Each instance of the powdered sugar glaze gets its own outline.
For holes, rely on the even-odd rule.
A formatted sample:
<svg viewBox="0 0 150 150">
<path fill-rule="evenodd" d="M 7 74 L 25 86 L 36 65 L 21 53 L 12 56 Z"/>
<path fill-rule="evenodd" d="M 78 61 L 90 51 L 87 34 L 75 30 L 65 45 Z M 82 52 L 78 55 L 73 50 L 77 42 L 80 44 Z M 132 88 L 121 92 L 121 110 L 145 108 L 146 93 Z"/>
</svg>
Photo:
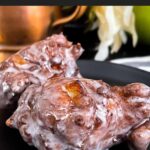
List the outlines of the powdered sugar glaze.
<svg viewBox="0 0 150 150">
<path fill-rule="evenodd" d="M 64 34 L 60 34 L 58 35 L 56 34 L 49 37 L 42 41 L 36 43 L 28 47 L 21 50 L 17 53 L 13 55 L 9 58 L 0 64 L 0 108 L 3 108 L 12 103 L 12 97 L 13 97 L 17 94 L 21 94 L 29 85 L 34 84 L 38 84 L 40 85 L 45 82 L 48 78 L 57 77 L 55 76 L 69 77 L 76 76 L 80 77 L 81 76 L 78 70 L 76 63 L 76 59 L 82 54 L 83 50 L 80 45 L 81 44 L 74 45 L 66 39 L 63 35 Z"/>
<path fill-rule="evenodd" d="M 19 106 L 12 116 L 7 122 L 8 126 L 18 128 L 23 138 L 28 144 L 33 145 L 40 150 L 105 150 L 116 144 L 121 142 L 130 135 L 134 134 L 134 129 L 138 128 L 139 125 L 142 126 L 146 120 L 150 118 L 150 88 L 144 84 L 138 83 L 131 84 L 121 87 L 116 86 L 112 87 L 102 81 L 91 80 L 82 78 L 54 78 L 49 80 L 41 86 L 32 85 L 24 92 L 19 101 Z M 137 150 L 146 150 L 150 135 L 147 134 L 147 138 L 144 138 L 142 149 Z M 140 140 L 133 137 L 129 140 L 136 143 Z M 147 128 L 145 133 L 149 133 L 150 130 Z"/>
</svg>

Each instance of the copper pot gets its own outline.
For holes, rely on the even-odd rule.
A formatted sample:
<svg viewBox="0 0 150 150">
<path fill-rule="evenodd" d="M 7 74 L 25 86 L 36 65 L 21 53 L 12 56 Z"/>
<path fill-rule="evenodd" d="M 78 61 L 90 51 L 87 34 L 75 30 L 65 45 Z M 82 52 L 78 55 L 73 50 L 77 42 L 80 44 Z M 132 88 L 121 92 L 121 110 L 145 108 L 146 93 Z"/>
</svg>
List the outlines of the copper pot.
<svg viewBox="0 0 150 150">
<path fill-rule="evenodd" d="M 6 58 L 13 53 L 27 45 L 37 41 L 40 40 L 46 36 L 48 29 L 52 22 L 52 18 L 56 18 L 57 19 L 61 17 L 61 12 L 60 7 L 56 6 L 0 6 L 0 61 L 4 60 Z"/>
<path fill-rule="evenodd" d="M 19 45 L 28 44 L 32 43 L 41 39 L 45 36 L 47 30 L 54 16 L 58 18 L 60 14 L 60 10 L 59 7 L 55 6 L 0 6 L 0 43 L 6 45 Z"/>
<path fill-rule="evenodd" d="M 33 43 L 42 39 L 47 35 L 47 32 L 50 26 L 55 26 L 61 24 L 66 23 L 74 19 L 76 19 L 80 17 L 84 12 L 86 8 L 86 6 L 77 6 L 75 10 L 71 15 L 64 18 L 62 18 L 61 13 L 61 8 L 58 6 L 0 6 L 0 61 L 4 59 L 14 52 L 20 49 L 26 45 Z M 4 52 L 7 53 L 5 56 Z"/>
</svg>

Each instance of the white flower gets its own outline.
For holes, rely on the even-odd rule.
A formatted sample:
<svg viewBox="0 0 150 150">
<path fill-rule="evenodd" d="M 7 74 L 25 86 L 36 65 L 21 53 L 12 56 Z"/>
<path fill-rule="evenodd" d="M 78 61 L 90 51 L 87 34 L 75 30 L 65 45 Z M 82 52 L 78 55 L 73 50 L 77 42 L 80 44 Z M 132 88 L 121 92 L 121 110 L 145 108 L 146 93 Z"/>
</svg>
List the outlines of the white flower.
<svg viewBox="0 0 150 150">
<path fill-rule="evenodd" d="M 135 20 L 133 10 L 133 6 L 94 6 L 93 5 L 91 13 L 92 12 L 96 15 L 97 19 L 96 23 L 98 28 L 98 36 L 100 40 L 100 44 L 98 47 L 98 51 L 95 57 L 95 60 L 103 60 L 107 58 L 109 54 L 109 47 L 111 47 L 111 53 L 119 52 L 118 51 L 123 43 L 125 44 L 127 41 L 126 32 L 130 33 L 132 36 L 133 42 L 133 46 L 135 46 L 137 42 L 137 34 L 135 28 Z"/>
</svg>

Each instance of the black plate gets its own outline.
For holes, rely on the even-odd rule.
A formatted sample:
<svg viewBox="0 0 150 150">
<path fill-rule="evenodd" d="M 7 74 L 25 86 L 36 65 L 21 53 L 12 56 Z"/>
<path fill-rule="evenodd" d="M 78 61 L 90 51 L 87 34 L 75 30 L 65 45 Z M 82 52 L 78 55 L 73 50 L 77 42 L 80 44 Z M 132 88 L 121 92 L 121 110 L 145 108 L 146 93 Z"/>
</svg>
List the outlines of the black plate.
<svg viewBox="0 0 150 150">
<path fill-rule="evenodd" d="M 89 60 L 80 60 L 77 62 L 80 69 L 81 74 L 85 77 L 87 78 L 96 79 L 101 79 L 110 84 L 115 85 L 123 85 L 134 82 L 141 82 L 150 86 L 150 73 L 134 68 L 108 62 L 101 62 Z"/>
<path fill-rule="evenodd" d="M 96 79 L 101 79 L 110 84 L 114 85 L 124 85 L 133 82 L 141 82 L 146 84 L 150 86 L 150 74 L 144 71 L 143 71 L 133 68 L 120 65 L 114 64 L 107 62 L 100 62 L 84 60 L 79 60 L 78 63 L 82 75 L 87 78 Z M 28 146 L 22 139 L 19 134 L 17 130 L 6 127 L 4 121 L 10 115 L 9 111 L 11 110 L 7 109 L 9 110 L 1 110 L 0 113 L 0 150 L 35 150 L 35 148 Z M 123 143 L 110 149 L 113 150 L 118 150 L 122 149 L 123 150 L 128 150 L 127 144 L 126 143 Z"/>
</svg>

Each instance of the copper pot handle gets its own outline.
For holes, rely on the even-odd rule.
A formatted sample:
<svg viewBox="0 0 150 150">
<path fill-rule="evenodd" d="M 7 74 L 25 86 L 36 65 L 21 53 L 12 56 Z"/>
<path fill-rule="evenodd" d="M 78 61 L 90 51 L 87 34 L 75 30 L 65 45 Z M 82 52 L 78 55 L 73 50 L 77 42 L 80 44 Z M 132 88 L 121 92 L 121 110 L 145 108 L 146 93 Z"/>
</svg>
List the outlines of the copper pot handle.
<svg viewBox="0 0 150 150">
<path fill-rule="evenodd" d="M 77 6 L 75 10 L 72 14 L 67 17 L 62 18 L 57 20 L 52 23 L 52 25 L 53 27 L 59 25 L 69 22 L 73 20 L 75 20 L 81 17 L 85 12 L 87 8 L 87 6 Z"/>
</svg>

